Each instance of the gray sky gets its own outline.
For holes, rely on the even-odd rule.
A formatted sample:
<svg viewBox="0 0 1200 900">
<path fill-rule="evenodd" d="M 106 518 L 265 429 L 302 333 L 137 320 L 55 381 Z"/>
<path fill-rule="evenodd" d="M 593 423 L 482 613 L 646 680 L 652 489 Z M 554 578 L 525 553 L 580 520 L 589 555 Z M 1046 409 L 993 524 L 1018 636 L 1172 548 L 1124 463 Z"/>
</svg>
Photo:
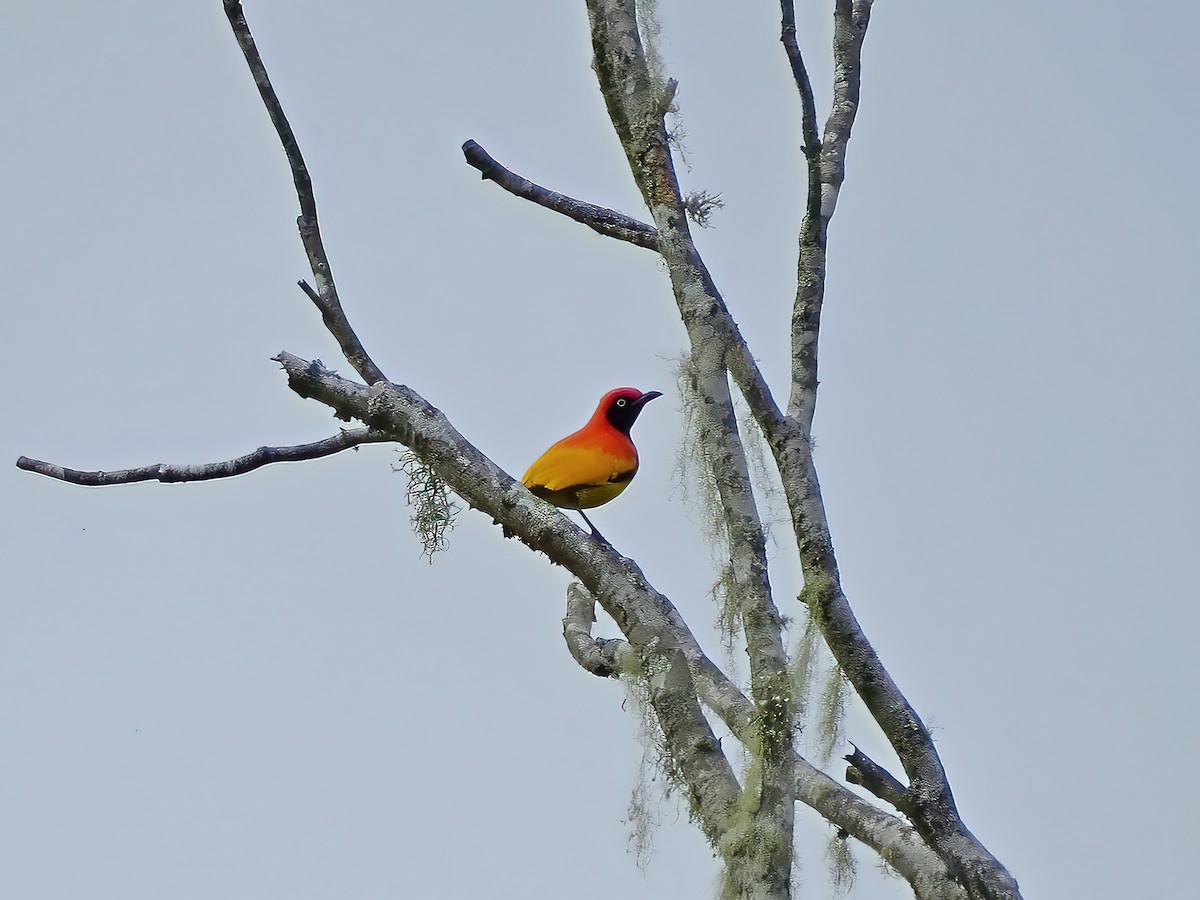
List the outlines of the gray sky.
<svg viewBox="0 0 1200 900">
<path fill-rule="evenodd" d="M 1027 897 L 1178 896 L 1193 876 L 1200 794 L 1188 773 L 1198 744 L 1194 682 L 1197 361 L 1196 7 L 1173 2 L 1141 16 L 1116 3 L 880 4 L 866 40 L 862 104 L 832 236 L 817 429 L 819 462 L 846 588 L 877 650 L 935 732 L 966 822 L 1017 876 Z M 640 754 L 621 688 L 578 670 L 559 637 L 567 579 L 473 512 L 460 517 L 449 553 L 426 565 L 410 532 L 392 449 L 380 447 L 205 485 L 80 489 L 9 469 L 0 478 L 4 583 L 0 647 L 0 895 L 24 900 L 540 896 L 704 897 L 717 869 L 699 835 L 668 801 L 654 859 L 643 873 L 625 853 L 624 815 Z M 583 4 L 341 4 L 247 0 L 247 15 L 315 177 L 326 243 L 349 315 L 384 371 L 422 393 L 497 462 L 516 475 L 550 442 L 581 424 L 603 390 L 623 383 L 668 392 L 637 424 L 643 472 L 595 521 L 677 604 L 718 658 L 695 515 L 674 486 L 680 419 L 672 369 L 685 340 L 655 258 L 506 196 L 462 163 L 459 144 L 471 137 L 524 176 L 595 202 L 643 214 L 593 80 Z M 333 433 L 327 409 L 292 395 L 270 356 L 282 349 L 338 366 L 337 350 L 294 282 L 306 274 L 289 174 L 218 2 L 5 2 L 0 13 L 0 191 L 7 283 L 3 459 L 27 454 L 82 468 L 208 461 Z M 684 186 L 721 192 L 728 205 L 700 245 L 765 370 L 782 392 L 802 179 L 798 111 L 772 5 L 660 2 L 667 69 L 679 81 L 687 150 Z M 801 4 L 803 41 L 823 110 L 829 101 L 827 4 Z M 801 807 L 803 896 L 826 896 L 820 850 L 829 829 Z M 798 578 L 781 528 L 775 588 L 792 613 Z M 862 854 L 859 897 L 905 896 Z M 886 759 L 878 733 L 855 712 L 848 737 Z"/>
</svg>

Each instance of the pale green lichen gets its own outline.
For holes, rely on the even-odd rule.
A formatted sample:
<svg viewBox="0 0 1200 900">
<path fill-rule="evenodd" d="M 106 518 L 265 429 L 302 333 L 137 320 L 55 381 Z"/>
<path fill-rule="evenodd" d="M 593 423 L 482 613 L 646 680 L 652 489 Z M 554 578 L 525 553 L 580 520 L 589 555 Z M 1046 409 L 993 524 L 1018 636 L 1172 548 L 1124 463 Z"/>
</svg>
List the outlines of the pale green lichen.
<svg viewBox="0 0 1200 900">
<path fill-rule="evenodd" d="M 821 635 L 811 607 L 794 650 L 792 669 L 794 704 L 799 721 L 803 722 L 809 710 L 821 647 Z"/>
<path fill-rule="evenodd" d="M 688 217 L 699 226 L 703 228 L 711 227 L 712 223 L 711 219 L 716 211 L 724 208 L 725 203 L 720 193 L 713 194 L 705 190 L 695 190 L 686 194 L 684 198 L 684 205 Z"/>
<path fill-rule="evenodd" d="M 845 711 L 849 693 L 849 683 L 824 643 L 816 616 L 815 604 L 809 604 L 809 612 L 793 653 L 792 674 L 795 710 L 799 727 L 803 730 L 814 761 L 817 765 L 828 765 L 834 751 L 843 740 Z"/>
<path fill-rule="evenodd" d="M 624 823 L 627 828 L 627 848 L 634 856 L 637 866 L 644 869 L 648 864 L 654 852 L 654 835 L 662 820 L 660 810 L 664 803 L 678 802 L 680 792 L 676 789 L 686 787 L 681 774 L 671 758 L 666 741 L 651 702 L 649 679 L 655 674 L 653 662 L 651 672 L 625 671 L 619 676 L 626 692 L 624 708 L 631 709 L 635 717 L 635 736 L 643 751 Z"/>
<path fill-rule="evenodd" d="M 721 496 L 716 473 L 720 463 L 715 449 L 720 435 L 718 424 L 701 388 L 702 376 L 692 355 L 684 355 L 676 365 L 676 379 L 682 403 L 683 425 L 676 466 L 676 486 L 682 496 L 699 514 L 701 530 L 719 572 L 708 592 L 717 607 L 716 627 L 721 637 L 727 663 L 736 670 L 735 647 L 741 634 L 743 605 L 752 598 L 750 586 L 738 578 L 730 557 L 729 517 Z"/>
<path fill-rule="evenodd" d="M 757 749 L 758 754 L 769 763 L 776 763 L 783 759 L 792 746 L 795 723 L 792 683 L 786 672 L 765 680 L 765 684 L 756 686 L 756 697 L 758 709 L 756 724 L 760 745 Z"/>
<path fill-rule="evenodd" d="M 447 548 L 448 537 L 460 508 L 453 499 L 448 486 L 427 463 L 423 461 L 411 450 L 400 451 L 399 463 L 392 470 L 403 472 L 408 478 L 405 497 L 411 511 L 410 522 L 414 532 L 422 544 L 422 552 L 432 564 L 434 554 Z"/>
<path fill-rule="evenodd" d="M 827 843 L 825 850 L 829 879 L 836 894 L 848 894 L 854 887 L 857 877 L 857 863 L 849 843 L 848 835 L 843 832 L 836 832 Z"/>
<path fill-rule="evenodd" d="M 821 697 L 821 705 L 817 727 L 817 741 L 814 753 L 817 763 L 823 766 L 829 763 L 837 746 L 843 741 L 844 718 L 849 684 L 837 663 L 832 663 L 826 672 L 826 680 Z"/>
<path fill-rule="evenodd" d="M 692 356 L 688 353 L 679 359 L 676 366 L 676 380 L 682 403 L 683 425 L 675 472 L 677 486 L 685 500 L 693 503 L 702 515 L 701 526 L 705 537 L 710 545 L 723 544 L 727 533 L 727 521 L 714 470 L 716 463 L 713 452 L 713 424 L 701 387 L 701 374 Z"/>
<path fill-rule="evenodd" d="M 666 81 L 660 48 L 662 33 L 662 27 L 658 17 L 657 0 L 641 0 L 637 4 L 637 25 L 648 74 L 658 90 L 664 89 Z"/>
<path fill-rule="evenodd" d="M 789 839 L 782 824 L 770 815 L 760 815 L 762 790 L 762 759 L 752 755 L 751 763 L 744 774 L 744 786 L 729 825 L 721 836 L 718 847 L 723 863 L 718 897 L 722 900 L 736 900 L 752 895 L 783 868 L 790 850 Z"/>
<path fill-rule="evenodd" d="M 718 848 L 724 864 L 718 893 L 721 900 L 733 900 L 753 895 L 762 884 L 778 877 L 785 870 L 789 879 L 794 874 L 796 862 L 791 845 L 791 836 L 781 821 L 762 807 L 764 769 L 778 764 L 792 746 L 794 722 L 791 681 L 786 673 L 759 686 L 757 693 L 758 710 L 755 721 L 754 736 L 747 744 L 748 755 L 742 777 L 742 788 L 731 821 L 720 838 Z"/>
</svg>

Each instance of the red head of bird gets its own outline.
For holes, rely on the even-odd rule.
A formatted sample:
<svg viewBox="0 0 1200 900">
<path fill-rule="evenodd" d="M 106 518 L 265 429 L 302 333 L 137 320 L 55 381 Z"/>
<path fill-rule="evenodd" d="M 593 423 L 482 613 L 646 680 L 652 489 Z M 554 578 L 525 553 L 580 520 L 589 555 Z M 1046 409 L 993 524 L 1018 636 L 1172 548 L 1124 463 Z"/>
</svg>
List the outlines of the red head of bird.
<svg viewBox="0 0 1200 900">
<path fill-rule="evenodd" d="M 583 428 L 554 444 L 536 460 L 522 478 L 522 482 L 531 492 L 559 507 L 578 510 L 593 508 L 612 500 L 626 488 L 638 470 L 638 455 L 630 436 L 630 430 L 645 404 L 662 395 L 655 391 L 644 393 L 634 388 L 624 387 L 611 390 L 602 397 L 594 413 Z"/>
</svg>

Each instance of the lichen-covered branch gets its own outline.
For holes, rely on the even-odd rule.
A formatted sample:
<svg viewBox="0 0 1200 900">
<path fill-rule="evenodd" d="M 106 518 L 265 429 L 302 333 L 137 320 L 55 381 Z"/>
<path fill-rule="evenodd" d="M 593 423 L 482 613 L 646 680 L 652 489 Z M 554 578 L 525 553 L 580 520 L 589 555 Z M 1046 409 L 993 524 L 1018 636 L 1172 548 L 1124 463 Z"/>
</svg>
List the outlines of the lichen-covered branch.
<svg viewBox="0 0 1200 900">
<path fill-rule="evenodd" d="M 751 666 L 762 663 L 772 674 L 786 670 L 786 657 L 780 636 L 780 618 L 771 598 L 762 526 L 755 503 L 745 451 L 739 435 L 726 372 L 724 343 L 712 340 L 710 323 L 715 317 L 732 321 L 697 251 L 688 228 L 685 205 L 676 179 L 664 121 L 668 87 L 656 83 L 649 73 L 637 26 L 636 4 L 629 0 L 588 0 L 597 75 L 602 93 L 636 179 L 659 232 L 660 250 L 670 272 L 674 293 L 691 342 L 689 361 L 694 392 L 702 406 L 699 438 L 709 450 L 711 467 L 727 517 L 726 528 L 731 564 L 740 592 L 749 599 L 745 612 L 751 619 Z"/>
<path fill-rule="evenodd" d="M 301 212 L 297 225 L 317 286 L 299 282 L 364 384 L 287 353 L 278 356 L 294 392 L 329 405 L 337 417 L 365 424 L 312 444 L 260 449 L 239 459 L 199 466 L 152 465 L 115 472 L 84 472 L 22 457 L 18 467 L 77 484 L 200 480 L 233 476 L 271 463 L 316 458 L 370 442 L 397 441 L 409 447 L 440 483 L 580 580 L 569 589 L 563 636 L 580 666 L 602 677 L 633 671 L 643 680 L 677 782 L 688 796 L 693 815 L 726 864 L 726 895 L 780 900 L 790 896 L 794 804 L 798 799 L 875 851 L 907 879 L 919 900 L 1019 900 L 1016 882 L 962 823 L 930 734 L 863 635 L 843 592 L 812 453 L 811 433 L 817 394 L 819 329 L 825 288 L 828 227 L 844 179 L 847 146 L 859 103 L 861 51 L 871 12 L 872 0 L 834 0 L 834 104 L 819 138 L 812 88 L 798 39 L 793 0 L 781 0 L 781 39 L 800 95 L 803 150 L 808 171 L 791 327 L 792 369 L 787 410 L 781 411 L 692 239 L 663 116 L 673 107 L 676 84 L 663 76 L 653 45 L 644 47 L 636 0 L 587 0 L 595 69 L 606 106 L 653 224 L 545 189 L 501 166 L 472 140 L 462 147 L 467 162 L 503 188 L 605 234 L 661 253 L 689 340 L 688 393 L 694 396 L 707 469 L 717 487 L 721 509 L 720 535 L 750 661 L 750 699 L 705 655 L 673 604 L 646 581 L 638 566 L 529 493 L 460 435 L 441 413 L 408 387 L 389 382 L 368 355 L 342 308 L 320 233 L 312 184 L 296 138 L 271 84 L 238 0 L 222 3 L 289 162 Z M 837 662 L 892 745 L 907 775 L 908 787 L 855 749 L 847 777 L 896 807 L 911 823 L 884 811 L 817 770 L 795 752 L 793 703 L 780 615 L 772 598 L 763 531 L 733 405 L 731 381 L 743 395 L 771 450 L 787 499 L 804 577 L 803 596 Z M 750 751 L 751 762 L 740 785 L 701 705 L 717 716 Z M 618 623 L 623 641 L 592 637 L 596 602 Z"/>
<path fill-rule="evenodd" d="M 197 465 L 183 465 L 160 463 L 127 469 L 104 471 L 82 471 L 23 456 L 16 462 L 17 468 L 70 483 L 87 486 L 101 486 L 153 481 L 168 483 L 192 482 L 234 477 L 274 463 L 310 460 L 327 456 L 368 443 L 386 442 L 393 439 L 384 432 L 369 427 L 344 430 L 323 440 L 300 445 L 275 447 L 263 446 L 252 452 L 231 460 Z"/>
<path fill-rule="evenodd" d="M 386 377 L 367 353 L 345 314 L 340 301 L 320 232 L 312 183 L 295 135 L 271 83 L 245 18 L 240 0 L 222 0 L 226 14 L 289 162 L 301 211 L 297 224 L 316 284 L 316 291 L 305 290 L 321 313 L 326 328 L 337 341 L 346 359 L 369 385 L 382 380 Z"/>
<path fill-rule="evenodd" d="M 815 411 L 818 380 L 818 336 L 825 285 L 827 231 L 845 175 L 846 150 L 859 101 L 862 44 L 869 24 L 872 0 L 836 0 L 834 22 L 834 88 L 832 109 L 826 123 L 819 156 L 808 156 L 808 186 L 804 217 L 801 226 L 797 292 L 792 315 L 792 381 L 788 414 L 808 435 Z M 788 1 L 784 0 L 786 31 Z M 808 118 L 807 106 L 802 114 Z"/>
<path fill-rule="evenodd" d="M 662 118 L 669 94 L 668 85 L 655 83 L 647 69 L 637 25 L 635 0 L 588 0 L 595 68 L 608 111 L 636 181 L 651 212 L 680 312 L 692 343 L 693 362 L 699 372 L 706 401 L 724 413 L 719 374 L 709 361 L 716 355 L 743 392 L 779 466 L 794 525 L 805 578 L 804 601 L 813 605 L 823 634 L 840 665 L 896 749 L 915 789 L 919 784 L 927 804 L 914 800 L 914 823 L 923 836 L 938 834 L 953 841 L 931 844 L 965 885 L 985 871 L 995 874 L 1000 896 L 1017 896 L 1006 871 L 975 840 L 959 821 L 942 767 L 924 725 L 890 678 L 859 626 L 843 594 L 811 450 L 811 426 L 817 387 L 816 351 L 825 273 L 825 238 L 844 174 L 845 150 L 858 101 L 861 48 L 870 16 L 871 0 L 838 0 L 835 12 L 835 97 L 820 154 L 809 159 L 819 177 L 810 185 L 807 222 L 802 230 L 797 300 L 793 317 L 793 380 L 787 416 L 779 412 L 690 237 Z M 726 464 L 721 472 L 733 475 L 725 485 L 736 493 L 739 473 L 736 464 Z M 744 509 L 722 492 L 735 524 Z M 754 687 L 756 702 L 763 695 Z"/>
<path fill-rule="evenodd" d="M 961 822 L 941 761 L 926 726 L 896 685 L 862 631 L 843 592 L 811 448 L 811 430 L 818 387 L 818 338 L 825 285 L 827 229 L 844 179 L 847 147 L 859 102 L 862 47 L 870 17 L 872 0 L 836 0 L 834 14 L 834 87 L 832 108 L 826 124 L 815 174 L 809 157 L 810 184 L 800 236 L 797 288 L 792 320 L 792 383 L 786 419 L 781 423 L 769 412 L 760 419 L 778 464 L 797 540 L 805 583 L 802 599 L 813 609 L 825 640 L 841 668 L 895 750 L 909 779 L 905 810 L 916 829 L 972 897 L 1015 899 L 1020 896 L 1014 879 Z M 819 204 L 814 193 L 813 173 L 819 177 Z"/>
<path fill-rule="evenodd" d="M 689 368 L 708 465 L 724 509 L 723 533 L 729 554 L 729 589 L 737 596 L 751 669 L 751 691 L 758 709 L 758 735 L 748 745 L 756 757 L 757 778 L 746 787 L 758 793 L 748 817 L 720 845 L 732 891 L 741 895 L 752 877 L 763 896 L 789 896 L 794 805 L 791 748 L 793 727 L 786 653 L 782 643 L 781 620 L 771 595 L 765 550 L 765 538 L 754 497 L 745 452 L 738 430 L 728 381 L 727 344 L 714 338 L 711 322 L 717 319 L 726 333 L 736 328 L 693 242 L 687 220 L 687 210 L 674 169 L 664 117 L 673 99 L 674 85 L 651 74 L 639 31 L 635 0 L 587 0 L 595 70 L 608 112 L 659 236 L 659 249 L 667 266 L 679 311 L 690 340 Z"/>
<path fill-rule="evenodd" d="M 917 900 L 966 900 L 967 895 L 963 887 L 954 880 L 942 859 L 928 847 L 915 830 L 903 820 L 872 805 L 802 759 L 796 759 L 796 795 L 798 800 L 811 807 L 829 822 L 872 849 L 909 883 Z"/>
<path fill-rule="evenodd" d="M 571 582 L 567 592 L 567 607 L 563 622 L 564 639 L 572 656 L 583 669 L 599 677 L 615 677 L 632 669 L 635 664 L 632 650 L 626 640 L 598 638 L 592 637 L 592 626 L 595 622 L 595 599 L 579 582 Z"/>
<path fill-rule="evenodd" d="M 795 799 L 811 807 L 824 818 L 875 851 L 910 883 L 918 900 L 961 900 L 967 895 L 951 878 L 940 858 L 929 849 L 910 826 L 857 796 L 796 754 L 791 761 L 796 774 Z M 623 640 L 594 638 L 590 632 L 595 621 L 593 596 L 580 583 L 574 582 L 568 587 L 564 637 L 572 656 L 585 670 L 602 677 L 614 677 L 630 671 L 636 664 L 630 644 Z M 757 741 L 755 711 L 750 703 L 706 657 L 704 666 L 692 665 L 692 678 L 704 703 L 718 713 L 736 737 L 743 742 Z"/>
<path fill-rule="evenodd" d="M 464 502 L 492 516 L 510 534 L 573 573 L 615 621 L 636 654 L 639 667 L 648 680 L 651 701 L 669 749 L 687 787 L 694 814 L 709 837 L 722 832 L 736 804 L 739 788 L 728 762 L 699 705 L 691 668 L 703 653 L 674 605 L 648 583 L 634 562 L 575 526 L 563 513 L 533 495 L 466 440 L 439 412 L 409 388 L 384 381 L 367 387 L 286 352 L 277 356 L 288 375 L 289 386 L 300 395 L 329 405 L 338 416 L 355 418 L 385 432 L 417 453 Z"/>
<path fill-rule="evenodd" d="M 559 213 L 603 235 L 625 241 L 650 250 L 658 250 L 657 232 L 653 227 L 619 212 L 582 201 L 543 187 L 509 170 L 495 160 L 475 140 L 468 140 L 462 147 L 465 159 L 469 165 L 481 172 L 483 179 L 493 181 L 508 192 Z"/>
</svg>

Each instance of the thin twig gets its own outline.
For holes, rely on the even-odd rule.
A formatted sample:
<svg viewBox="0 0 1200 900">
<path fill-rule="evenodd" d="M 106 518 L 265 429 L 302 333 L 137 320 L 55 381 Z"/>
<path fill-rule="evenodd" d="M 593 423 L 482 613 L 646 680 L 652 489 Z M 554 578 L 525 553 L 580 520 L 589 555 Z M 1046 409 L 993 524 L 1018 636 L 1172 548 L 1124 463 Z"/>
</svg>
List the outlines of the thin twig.
<svg viewBox="0 0 1200 900">
<path fill-rule="evenodd" d="M 602 234 L 655 251 L 659 249 L 658 235 L 655 228 L 620 212 L 578 200 L 541 186 L 518 175 L 497 162 L 475 140 L 468 140 L 462 147 L 466 163 L 481 172 L 483 180 L 491 180 L 510 193 L 557 212 Z"/>
<path fill-rule="evenodd" d="M 299 445 L 279 447 L 263 446 L 248 454 L 226 461 L 196 465 L 154 464 L 128 469 L 109 471 L 80 471 L 23 456 L 16 463 L 18 468 L 74 484 L 89 486 L 103 486 L 152 481 L 175 483 L 213 480 L 241 475 L 270 464 L 317 459 L 365 444 L 391 441 L 396 438 L 383 431 L 367 427 L 343 431 L 317 442 Z"/>
<path fill-rule="evenodd" d="M 342 308 L 320 232 L 312 182 L 294 133 L 271 83 L 245 18 L 240 0 L 224 0 L 224 9 L 289 162 L 301 211 L 297 222 L 299 231 L 317 286 L 316 292 L 306 291 L 321 313 L 325 327 L 336 339 L 346 359 L 369 385 L 387 379 L 367 353 Z"/>
<path fill-rule="evenodd" d="M 804 141 L 803 148 L 805 156 L 811 159 L 817 156 L 821 150 L 821 144 L 817 128 L 817 116 L 814 95 L 810 80 L 798 42 L 794 6 L 793 0 L 781 0 L 782 21 L 781 36 L 801 98 L 802 106 L 802 133 Z"/>
</svg>

